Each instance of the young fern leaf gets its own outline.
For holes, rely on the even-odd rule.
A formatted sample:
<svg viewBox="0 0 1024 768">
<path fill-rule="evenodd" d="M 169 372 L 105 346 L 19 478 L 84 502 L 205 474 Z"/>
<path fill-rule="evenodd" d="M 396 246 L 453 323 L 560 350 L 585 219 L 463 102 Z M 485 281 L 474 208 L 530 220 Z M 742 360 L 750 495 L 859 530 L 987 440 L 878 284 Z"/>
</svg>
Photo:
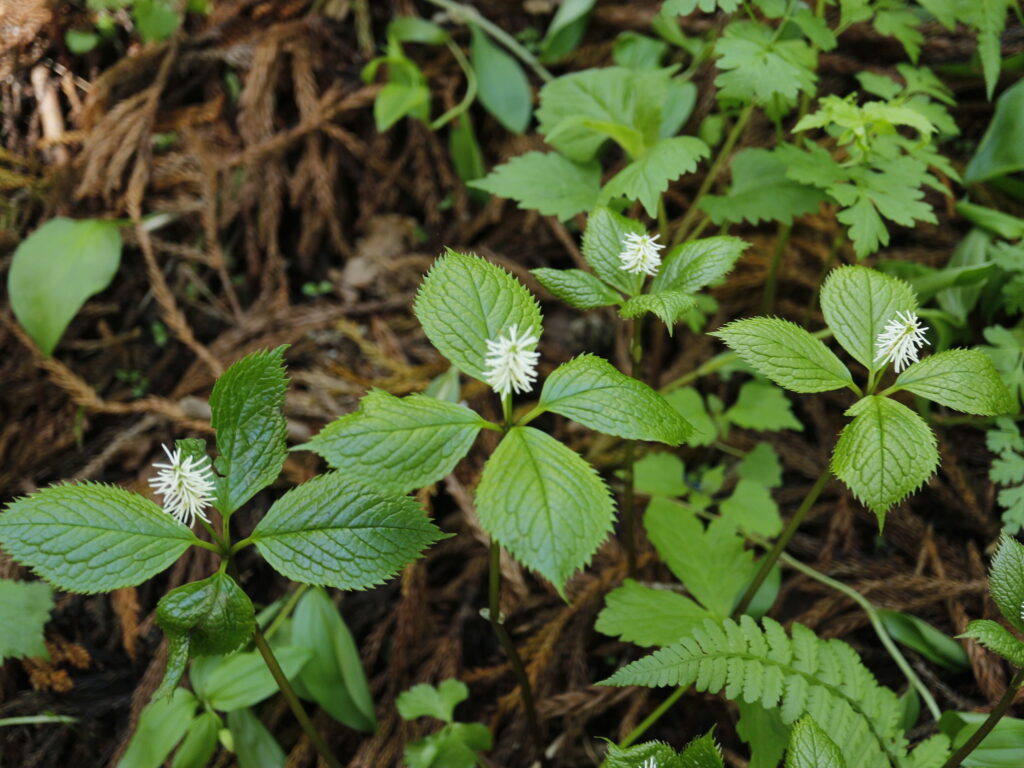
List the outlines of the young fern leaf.
<svg viewBox="0 0 1024 768">
<path fill-rule="evenodd" d="M 618 670 L 605 684 L 658 686 L 695 684 L 697 691 L 724 692 L 725 697 L 771 708 L 781 706 L 782 721 L 789 724 L 806 714 L 827 725 L 829 736 L 847 759 L 849 768 L 873 768 L 902 765 L 906 758 L 906 743 L 900 729 L 900 707 L 896 693 L 878 684 L 850 646 L 838 640 L 822 640 L 804 626 L 794 623 L 791 637 L 787 636 L 781 625 L 766 616 L 761 629 L 751 617 L 743 616 L 740 621 L 706 622 L 690 636 Z"/>
</svg>

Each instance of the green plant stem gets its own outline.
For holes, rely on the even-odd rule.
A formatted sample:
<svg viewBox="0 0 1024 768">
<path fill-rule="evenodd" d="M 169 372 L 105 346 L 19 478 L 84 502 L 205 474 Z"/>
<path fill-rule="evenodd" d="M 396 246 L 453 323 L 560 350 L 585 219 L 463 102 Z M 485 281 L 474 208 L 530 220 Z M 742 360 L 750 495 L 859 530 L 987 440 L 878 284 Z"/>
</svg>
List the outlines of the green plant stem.
<svg viewBox="0 0 1024 768">
<path fill-rule="evenodd" d="M 290 615 L 296 606 L 298 601 L 309 588 L 309 585 L 302 583 L 291 593 L 285 603 L 274 617 L 264 633 L 264 637 L 267 639 L 271 638 Z"/>
<path fill-rule="evenodd" d="M 779 223 L 776 241 L 762 298 L 762 313 L 768 314 L 772 311 L 775 300 L 777 278 L 782 258 L 792 230 L 792 222 L 787 224 Z"/>
<path fill-rule="evenodd" d="M 330 749 L 312 722 L 274 655 L 262 632 L 257 627 L 253 637 L 255 646 L 260 653 L 279 688 L 301 727 L 324 762 L 331 768 L 341 768 L 341 764 Z"/>
<path fill-rule="evenodd" d="M 501 580 L 500 559 L 501 547 L 494 539 L 490 544 L 489 598 L 488 617 L 494 633 L 509 659 L 520 688 L 532 741 L 538 756 L 543 759 L 544 750 L 542 733 L 534 702 L 531 684 L 520 656 L 505 626 L 500 610 L 500 588 Z"/>
<path fill-rule="evenodd" d="M 770 549 L 762 558 L 759 569 L 755 576 L 732 613 L 732 618 L 737 618 L 746 611 L 754 597 L 794 534 L 801 524 L 827 483 L 831 476 L 831 469 L 827 466 L 809 490 L 800 505 Z"/>
<path fill-rule="evenodd" d="M 53 715 L 35 715 L 6 718 L 0 719 L 0 727 L 23 725 L 45 724 L 78 723 L 78 718 L 69 716 Z"/>
<path fill-rule="evenodd" d="M 475 72 L 470 64 L 466 59 L 459 46 L 449 39 L 446 44 L 465 75 L 467 85 L 465 95 L 459 103 L 444 113 L 431 123 L 430 127 L 432 131 L 436 131 L 452 120 L 466 112 L 476 97 L 478 84 Z"/>
<path fill-rule="evenodd" d="M 449 0 L 427 0 L 432 4 L 445 9 L 455 18 L 469 24 L 478 26 L 503 45 L 526 65 L 533 70 L 542 81 L 549 82 L 554 79 L 552 75 L 537 59 L 514 38 L 498 26 L 481 15 L 475 8 Z"/>
<path fill-rule="evenodd" d="M 209 546 L 205 541 L 200 545 L 217 552 L 223 556 L 229 552 L 230 548 L 220 534 L 219 535 L 211 524 L 204 520 L 200 519 L 200 523 L 207 531 L 216 546 Z"/>
<path fill-rule="evenodd" d="M 730 158 L 733 150 L 753 112 L 753 104 L 749 104 L 742 110 L 708 172 L 687 212 L 677 227 L 671 244 L 673 247 L 684 241 L 696 217 L 700 214 L 699 203 L 711 188 L 724 166 Z"/>
<path fill-rule="evenodd" d="M 681 686 L 674 691 L 646 718 L 631 731 L 618 745 L 621 748 L 625 748 L 631 745 L 645 733 L 658 719 L 666 713 L 671 706 L 689 690 L 689 686 Z"/>
<path fill-rule="evenodd" d="M 1007 689 L 990 713 L 988 717 L 969 739 L 943 764 L 942 768 L 956 768 L 961 765 L 963 761 L 984 739 L 994 728 L 1007 711 L 1013 702 L 1019 689 L 1024 685 L 1024 669 L 1018 669 L 1008 685 Z"/>
<path fill-rule="evenodd" d="M 627 559 L 628 572 L 630 576 L 635 575 L 637 558 L 636 530 L 635 485 L 636 440 L 627 440 L 625 448 L 623 503 L 622 506 L 623 530 Z M 631 377 L 639 378 L 642 355 L 642 320 L 638 316 L 632 322 L 630 353 L 631 363 Z"/>
</svg>

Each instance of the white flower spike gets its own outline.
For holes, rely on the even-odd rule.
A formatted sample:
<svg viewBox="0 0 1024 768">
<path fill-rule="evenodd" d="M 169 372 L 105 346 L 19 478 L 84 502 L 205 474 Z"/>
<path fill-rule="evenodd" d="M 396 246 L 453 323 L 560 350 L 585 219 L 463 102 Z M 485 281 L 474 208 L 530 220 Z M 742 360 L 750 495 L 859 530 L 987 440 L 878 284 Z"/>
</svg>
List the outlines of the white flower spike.
<svg viewBox="0 0 1024 768">
<path fill-rule="evenodd" d="M 191 456 L 182 456 L 181 448 L 176 448 L 173 453 L 163 444 L 163 449 L 168 457 L 170 463 L 154 463 L 154 467 L 160 469 L 156 477 L 148 481 L 155 492 L 163 496 L 163 510 L 191 529 L 196 517 L 209 522 L 203 510 L 211 504 L 215 490 L 212 470 L 207 459 L 196 460 Z"/>
<path fill-rule="evenodd" d="M 876 338 L 876 363 L 883 364 L 894 361 L 894 369 L 897 374 L 912 363 L 917 362 L 920 348 L 929 343 L 925 337 L 926 326 L 921 323 L 915 312 L 897 312 L 896 316 Z"/>
<path fill-rule="evenodd" d="M 623 238 L 622 249 L 619 255 L 622 270 L 634 274 L 656 275 L 661 263 L 660 251 L 665 247 L 657 242 L 658 235 L 639 234 L 630 232 Z"/>
<path fill-rule="evenodd" d="M 485 380 L 503 398 L 513 393 L 529 392 L 536 377 L 536 367 L 540 354 L 534 350 L 540 338 L 525 332 L 519 333 L 517 324 L 512 324 L 505 335 L 500 333 L 496 339 L 488 340 L 485 362 L 489 366 L 485 373 Z"/>
<path fill-rule="evenodd" d="M 657 762 L 654 757 L 650 757 L 644 761 L 640 768 L 657 768 Z"/>
</svg>

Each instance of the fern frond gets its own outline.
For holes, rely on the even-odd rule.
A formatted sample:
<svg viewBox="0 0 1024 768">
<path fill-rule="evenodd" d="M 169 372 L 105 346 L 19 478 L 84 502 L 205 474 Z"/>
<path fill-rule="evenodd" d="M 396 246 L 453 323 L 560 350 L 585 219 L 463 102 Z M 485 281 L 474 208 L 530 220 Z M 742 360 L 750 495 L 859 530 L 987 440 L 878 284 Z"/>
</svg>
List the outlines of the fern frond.
<svg viewBox="0 0 1024 768">
<path fill-rule="evenodd" d="M 906 742 L 901 732 L 898 699 L 894 692 L 880 685 L 850 646 L 838 640 L 823 640 L 807 627 L 794 623 L 791 638 L 777 621 L 764 617 L 762 630 L 753 619 L 744 615 L 738 623 L 729 619 L 719 623 L 709 619 L 691 635 L 621 669 L 605 682 L 611 685 L 673 686 L 693 684 L 698 691 L 723 692 L 728 699 L 756 703 L 766 708 L 781 706 L 782 720 L 789 725 L 806 713 L 826 727 L 829 737 L 840 747 L 851 768 L 876 768 L 902 765 L 906 758 Z"/>
</svg>

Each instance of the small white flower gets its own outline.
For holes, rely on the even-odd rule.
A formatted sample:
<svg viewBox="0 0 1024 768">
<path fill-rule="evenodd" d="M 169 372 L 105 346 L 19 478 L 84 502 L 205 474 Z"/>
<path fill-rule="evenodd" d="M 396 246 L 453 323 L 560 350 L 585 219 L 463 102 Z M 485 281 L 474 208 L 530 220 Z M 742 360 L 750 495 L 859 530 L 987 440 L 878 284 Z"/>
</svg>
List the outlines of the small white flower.
<svg viewBox="0 0 1024 768">
<path fill-rule="evenodd" d="M 657 768 L 657 762 L 654 757 L 650 757 L 641 764 L 640 768 Z"/>
<path fill-rule="evenodd" d="M 896 317 L 890 321 L 876 339 L 876 363 L 883 364 L 894 361 L 894 371 L 899 373 L 910 364 L 917 361 L 920 348 L 929 343 L 925 337 L 926 326 L 922 324 L 914 312 L 897 312 Z"/>
<path fill-rule="evenodd" d="M 622 270 L 635 274 L 656 275 L 661 262 L 660 251 L 665 247 L 657 242 L 658 235 L 650 236 L 646 234 L 639 234 L 630 232 L 625 237 L 622 243 L 622 249 L 619 255 Z"/>
<path fill-rule="evenodd" d="M 487 341 L 487 354 L 484 362 L 489 366 L 485 373 L 486 382 L 500 395 L 506 398 L 513 390 L 517 393 L 530 391 L 536 378 L 536 367 L 540 354 L 534 350 L 540 338 L 524 332 L 520 335 L 516 323 L 509 327 L 507 334 L 499 334 L 497 338 Z"/>
<path fill-rule="evenodd" d="M 155 492 L 163 496 L 163 509 L 177 520 L 191 528 L 196 517 L 209 522 L 203 511 L 211 503 L 215 489 L 213 474 L 208 459 L 204 458 L 197 461 L 191 456 L 182 456 L 181 448 L 176 448 L 173 453 L 163 444 L 163 449 L 168 457 L 170 463 L 154 463 L 154 467 L 160 469 L 156 477 L 148 481 Z"/>
</svg>

